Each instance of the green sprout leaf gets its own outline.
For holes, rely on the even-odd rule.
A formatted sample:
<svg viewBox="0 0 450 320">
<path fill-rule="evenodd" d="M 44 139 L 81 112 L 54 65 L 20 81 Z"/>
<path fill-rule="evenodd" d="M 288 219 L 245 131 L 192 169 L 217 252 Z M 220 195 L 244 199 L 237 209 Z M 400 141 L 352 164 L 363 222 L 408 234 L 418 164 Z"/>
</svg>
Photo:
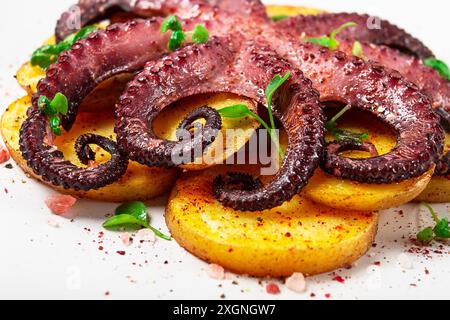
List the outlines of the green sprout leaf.
<svg viewBox="0 0 450 320">
<path fill-rule="evenodd" d="M 428 227 L 424 229 L 417 234 L 417 239 L 421 242 L 426 243 L 430 243 L 434 238 L 434 232 L 432 227 Z"/>
<path fill-rule="evenodd" d="M 289 17 L 290 16 L 284 15 L 276 15 L 271 17 L 272 21 L 277 22 L 285 19 Z"/>
<path fill-rule="evenodd" d="M 230 118 L 241 118 L 246 116 L 250 116 L 254 118 L 267 130 L 281 157 L 284 158 L 284 153 L 281 147 L 279 142 L 279 138 L 277 133 L 272 111 L 272 102 L 273 96 L 278 89 L 285 83 L 290 76 L 288 71 L 283 77 L 278 74 L 272 78 L 271 82 L 270 82 L 265 91 L 265 93 L 268 105 L 268 112 L 270 120 L 270 126 L 259 116 L 250 110 L 249 110 L 247 106 L 240 104 L 234 105 L 217 110 L 223 117 Z"/>
<path fill-rule="evenodd" d="M 202 25 L 201 24 L 197 24 L 192 34 L 191 38 L 194 43 L 204 43 L 208 41 L 209 39 L 209 33 L 207 29 Z"/>
<path fill-rule="evenodd" d="M 131 202 L 128 202 L 123 204 L 116 208 L 115 213 L 117 215 L 124 215 L 124 214 L 133 216 L 142 221 L 145 223 L 149 223 L 148 214 L 147 215 L 148 211 L 147 208 L 145 204 L 139 201 L 135 201 Z"/>
<path fill-rule="evenodd" d="M 164 234 L 158 230 L 150 226 L 149 223 L 148 211 L 146 206 L 143 202 L 136 201 L 121 204 L 115 211 L 115 215 L 104 222 L 103 227 L 106 229 L 114 231 L 121 230 L 139 230 L 143 228 L 149 229 L 153 231 L 155 235 L 165 240 L 171 241 L 171 237 Z"/>
<path fill-rule="evenodd" d="M 319 38 L 307 38 L 306 41 L 309 42 L 314 43 L 318 45 L 326 47 L 332 50 L 336 50 L 339 47 L 340 43 L 336 38 L 337 34 L 344 30 L 345 29 L 353 26 L 357 26 L 358 25 L 354 22 L 347 22 L 331 32 L 330 36 L 323 36 Z"/>
<path fill-rule="evenodd" d="M 359 41 L 355 41 L 353 44 L 352 50 L 352 54 L 355 56 L 363 59 L 364 58 L 362 45 L 361 44 Z"/>
<path fill-rule="evenodd" d="M 423 61 L 424 65 L 428 66 L 434 69 L 439 72 L 440 75 L 444 78 L 448 80 L 450 80 L 450 70 L 446 63 L 445 63 L 442 61 L 435 58 L 428 58 Z"/>
<path fill-rule="evenodd" d="M 433 230 L 437 238 L 444 239 L 448 239 L 450 238 L 450 234 L 449 223 L 448 218 L 445 217 L 438 222 Z"/>
<path fill-rule="evenodd" d="M 178 30 L 177 31 L 173 31 L 171 34 L 168 46 L 170 51 L 174 51 L 181 47 L 183 42 L 186 38 L 183 32 L 184 31 Z"/>
<path fill-rule="evenodd" d="M 439 218 L 434 210 L 430 205 L 426 203 L 421 204 L 427 208 L 435 223 L 435 227 L 427 227 L 421 231 L 417 235 L 417 239 L 424 243 L 431 243 L 432 240 L 436 239 L 450 239 L 450 231 L 449 222 L 447 217 L 440 219 Z"/>
<path fill-rule="evenodd" d="M 60 118 L 57 116 L 53 116 L 55 117 L 51 117 L 49 123 L 50 128 L 55 135 L 59 136 L 62 134 L 60 126 Z"/>
<path fill-rule="evenodd" d="M 40 67 L 46 69 L 52 64 L 56 61 L 60 53 L 64 51 L 69 50 L 75 42 L 81 39 L 87 38 L 89 34 L 97 30 L 97 28 L 93 26 L 86 26 L 76 33 L 69 36 L 59 43 L 52 45 L 45 45 L 41 47 L 34 51 L 30 61 L 31 65 Z"/>
<path fill-rule="evenodd" d="M 182 25 L 180 21 L 176 16 L 172 15 L 170 16 L 168 16 L 163 22 L 161 26 L 160 32 L 163 33 L 165 33 L 170 30 L 175 31 L 181 31 L 182 29 Z"/>
<path fill-rule="evenodd" d="M 332 134 L 336 139 L 340 141 L 349 140 L 360 142 L 370 137 L 367 133 L 354 133 L 350 131 L 336 128 L 337 122 L 345 113 L 351 109 L 351 105 L 347 105 L 328 121 L 325 126 L 326 130 Z"/>
<path fill-rule="evenodd" d="M 64 115 L 67 115 L 68 109 L 68 101 L 67 97 L 63 94 L 58 92 L 53 99 L 50 104 L 55 109 L 57 113 Z"/>
</svg>

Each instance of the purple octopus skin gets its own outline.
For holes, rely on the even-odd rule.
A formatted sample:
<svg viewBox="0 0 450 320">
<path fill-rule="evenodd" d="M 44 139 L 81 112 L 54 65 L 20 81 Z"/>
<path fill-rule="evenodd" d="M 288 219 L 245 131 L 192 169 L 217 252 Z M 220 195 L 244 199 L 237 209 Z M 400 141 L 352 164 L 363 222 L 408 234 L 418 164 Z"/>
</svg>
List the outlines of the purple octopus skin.
<svg viewBox="0 0 450 320">
<path fill-rule="evenodd" d="M 422 59 L 433 57 L 434 55 L 431 50 L 424 45 L 421 41 L 415 38 L 405 31 L 385 20 L 364 14 L 350 13 L 326 13 L 317 15 L 300 15 L 282 20 L 276 23 L 276 27 L 287 32 L 292 32 L 291 35 L 297 35 L 299 31 L 307 36 L 318 36 L 327 35 L 333 30 L 345 23 L 352 21 L 358 24 L 358 26 L 348 28 L 340 32 L 337 36 L 338 39 L 359 39 L 359 41 L 388 46 L 410 54 Z"/>
<path fill-rule="evenodd" d="M 433 167 L 443 150 L 444 136 L 443 130 L 439 123 L 439 118 L 432 110 L 430 101 L 415 85 L 407 81 L 398 73 L 373 62 L 368 62 L 356 57 L 351 58 L 341 51 L 331 51 L 326 48 L 319 47 L 311 43 L 300 43 L 294 39 L 287 41 L 283 39 L 274 44 L 282 56 L 289 57 L 290 62 L 304 72 L 305 76 L 312 80 L 313 85 L 320 93 L 322 102 L 330 101 L 347 104 L 372 114 L 392 128 L 398 135 L 398 144 L 390 153 L 367 159 L 358 159 L 346 158 L 336 154 L 325 154 L 322 166 L 325 171 L 338 177 L 365 183 L 374 183 L 381 184 L 398 182 L 422 175 Z"/>
<path fill-rule="evenodd" d="M 300 16 L 288 19 L 277 23 L 277 27 L 288 33 L 292 36 L 299 37 L 306 35 L 308 37 L 317 37 L 329 33 L 340 24 L 350 21 L 358 22 L 358 26 L 349 28 L 338 35 L 340 42 L 339 50 L 351 55 L 354 41 L 361 41 L 364 58 L 378 62 L 389 68 L 399 71 L 407 80 L 417 85 L 432 101 L 433 107 L 441 117 L 445 128 L 449 131 L 449 125 L 445 125 L 450 117 L 450 82 L 444 78 L 434 69 L 423 64 L 422 60 L 418 56 L 423 58 L 432 56 L 431 52 L 425 46 L 405 32 L 385 21 L 381 21 L 381 26 L 387 30 L 369 30 L 364 22 L 368 16 L 360 16 L 353 14 L 324 14 L 316 17 L 312 16 Z M 450 171 L 444 169 L 450 166 L 448 160 L 450 156 L 447 154 L 438 160 L 435 175 L 449 175 Z M 386 34 L 390 29 L 393 36 L 388 37 L 389 41 L 385 41 Z M 407 45 L 413 46 L 408 50 L 400 50 L 396 48 L 403 48 Z M 404 43 L 396 43 L 391 39 L 400 39 Z M 413 51 L 421 52 L 421 55 L 411 55 Z"/>
<path fill-rule="evenodd" d="M 274 76 L 288 71 L 292 73 L 291 80 L 282 87 L 274 100 L 274 111 L 287 132 L 289 139 L 289 146 L 281 169 L 267 185 L 250 190 L 238 190 L 228 187 L 226 182 L 231 180 L 235 183 L 237 178 L 235 174 L 217 177 L 214 183 L 213 190 L 216 197 L 226 206 L 245 211 L 258 211 L 278 206 L 290 199 L 302 189 L 318 166 L 323 148 L 323 135 L 324 117 L 319 103 L 318 94 L 301 72 L 275 53 L 265 41 L 253 42 L 234 34 L 224 38 L 213 37 L 207 44 L 189 46 L 158 61 L 149 63 L 145 68 L 129 85 L 120 99 L 116 112 L 116 121 L 117 141 L 121 148 L 128 151 L 130 158 L 147 165 L 158 166 L 165 166 L 172 163 L 170 142 L 158 138 L 152 129 L 152 120 L 166 107 L 177 100 L 193 95 L 220 92 L 230 92 L 253 99 L 261 104 L 265 103 L 264 90 Z"/>
<path fill-rule="evenodd" d="M 55 35 L 57 43 L 76 31 L 85 26 L 109 17 L 109 13 L 115 9 L 118 9 L 123 11 L 132 13 L 137 16 L 144 17 L 176 15 L 185 19 L 196 17 L 208 7 L 207 1 L 201 0 L 168 0 L 164 1 L 152 0 L 79 0 L 79 2 L 69 10 L 63 13 L 57 23 L 55 31 Z"/>
<path fill-rule="evenodd" d="M 265 7 L 259 0 L 167 0 L 163 1 L 157 0 L 80 0 L 77 5 L 70 10 L 63 13 L 57 23 L 55 31 L 55 36 L 57 43 L 71 34 L 76 32 L 82 27 L 109 17 L 114 10 L 119 10 L 133 14 L 134 17 L 147 17 L 175 15 L 184 20 L 192 19 L 203 20 L 209 20 L 221 13 L 226 12 L 235 16 L 250 17 L 253 22 L 265 23 L 269 21 Z"/>
</svg>

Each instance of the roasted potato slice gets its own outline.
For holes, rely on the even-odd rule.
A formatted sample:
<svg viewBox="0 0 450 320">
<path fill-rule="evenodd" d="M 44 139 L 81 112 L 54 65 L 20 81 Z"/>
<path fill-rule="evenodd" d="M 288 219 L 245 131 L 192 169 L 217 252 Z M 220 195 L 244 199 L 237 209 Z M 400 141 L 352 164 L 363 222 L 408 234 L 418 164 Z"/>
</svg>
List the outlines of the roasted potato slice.
<svg viewBox="0 0 450 320">
<path fill-rule="evenodd" d="M 372 211 L 380 210 L 398 206 L 405 203 L 409 202 L 418 196 L 426 187 L 430 181 L 433 174 L 434 169 L 419 177 L 398 183 L 388 184 L 367 184 L 338 178 L 327 174 L 319 168 L 304 190 L 304 195 L 312 200 L 331 207 L 341 209 Z M 339 122 L 339 127 L 341 128 L 360 133 L 365 132 L 369 134 L 367 141 L 373 142 L 380 155 L 388 153 L 396 144 L 396 135 L 382 124 L 375 120 L 369 115 L 362 112 L 355 111 L 351 111 L 344 116 Z M 360 158 L 368 157 L 370 155 L 357 151 L 343 153 L 346 156 Z M 327 135 L 327 141 L 333 140 L 333 136 Z"/>
<path fill-rule="evenodd" d="M 98 190 L 93 190 L 86 192 L 82 191 L 68 190 L 45 183 L 60 192 L 78 197 L 102 201 L 121 202 L 136 200 L 147 200 L 161 195 L 169 191 L 178 175 L 178 171 L 174 169 L 152 168 L 138 164 L 134 162 L 130 162 L 128 169 L 125 175 L 117 182 Z M 55 145 L 64 153 L 65 158 L 82 167 L 74 150 L 74 145 L 75 141 L 80 135 L 93 132 L 102 136 L 114 138 L 114 119 L 112 111 L 96 114 L 84 113 L 80 113 L 74 126 L 70 132 L 64 134 L 55 140 Z M 19 149 L 19 131 L 22 123 L 26 118 L 26 110 L 31 104 L 30 99 L 27 95 L 11 104 L 3 115 L 1 121 L 1 132 L 6 145 L 10 152 L 12 157 L 23 170 L 35 178 L 41 181 L 40 177 L 36 176 L 27 165 Z M 96 162 L 103 162 L 107 160 L 110 155 L 100 150 L 97 150 Z"/>
<path fill-rule="evenodd" d="M 238 104 L 244 104 L 251 110 L 256 113 L 257 111 L 257 105 L 252 100 L 235 95 L 226 93 L 220 93 L 218 94 L 203 95 L 193 96 L 179 101 L 163 110 L 153 122 L 153 128 L 156 134 L 162 138 L 175 141 L 176 139 L 176 131 L 179 125 L 189 112 L 199 107 L 206 105 L 213 108 L 218 109 Z M 233 155 L 243 147 L 244 147 L 259 126 L 259 124 L 253 117 L 246 117 L 237 119 L 227 118 L 222 118 L 222 125 L 221 136 L 216 139 L 206 151 L 202 159 L 198 159 L 193 163 L 181 166 L 187 170 L 200 170 L 218 164 L 223 164 L 227 158 Z"/>
<path fill-rule="evenodd" d="M 304 7 L 296 6 L 284 6 L 272 5 L 268 5 L 267 8 L 267 12 L 270 17 L 274 18 L 279 19 L 285 16 L 306 15 L 316 15 L 325 12 L 325 11 L 318 9 Z"/>
<path fill-rule="evenodd" d="M 419 201 L 435 203 L 443 203 L 450 202 L 450 175 L 446 176 L 434 176 L 431 180 L 427 187 L 419 196 L 416 200 Z M 446 145 L 445 152 L 450 151 L 450 135 L 448 132 L 446 135 Z"/>
<path fill-rule="evenodd" d="M 222 206 L 212 195 L 212 181 L 219 174 L 229 171 L 260 174 L 256 167 L 242 166 L 217 166 L 206 171 L 185 173 L 177 182 L 171 194 L 166 210 L 166 222 L 175 240 L 183 247 L 198 257 L 212 263 L 216 263 L 233 272 L 257 276 L 288 276 L 295 272 L 301 272 L 308 275 L 318 274 L 349 265 L 360 257 L 370 248 L 377 229 L 378 213 L 373 213 L 337 210 L 315 203 L 300 195 L 279 207 L 261 212 L 241 212 Z"/>
</svg>

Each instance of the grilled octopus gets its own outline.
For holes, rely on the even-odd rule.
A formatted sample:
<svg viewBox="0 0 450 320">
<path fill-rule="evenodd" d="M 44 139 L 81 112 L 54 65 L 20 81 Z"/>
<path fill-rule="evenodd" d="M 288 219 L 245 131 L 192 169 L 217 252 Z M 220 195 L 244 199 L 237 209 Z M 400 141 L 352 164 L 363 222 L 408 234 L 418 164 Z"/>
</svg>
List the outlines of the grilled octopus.
<svg viewBox="0 0 450 320">
<path fill-rule="evenodd" d="M 160 33 L 162 18 L 134 19 L 125 23 L 111 25 L 105 30 L 91 34 L 87 39 L 78 41 L 70 50 L 61 54 L 56 63 L 49 67 L 45 78 L 38 84 L 38 90 L 21 131 L 21 150 L 30 167 L 45 179 L 63 187 L 87 190 L 99 188 L 120 178 L 126 168 L 128 158 L 147 165 L 169 167 L 175 166 L 173 155 L 181 151 L 189 153 L 195 147 L 206 148 L 214 139 L 214 134 L 220 127 L 220 118 L 214 110 L 205 106 L 187 116 L 180 127 L 192 128 L 194 121 L 201 118 L 207 120 L 199 135 L 186 142 L 165 141 L 156 136 L 152 128 L 152 120 L 166 107 L 177 100 L 194 94 L 218 92 L 230 92 L 251 98 L 263 105 L 267 103 L 262 92 L 274 75 L 290 72 L 291 76 L 274 97 L 273 112 L 288 133 L 289 145 L 281 169 L 269 184 L 263 185 L 251 177 L 233 174 L 217 177 L 214 183 L 214 195 L 225 205 L 238 210 L 258 211 L 275 207 L 292 198 L 308 182 L 324 153 L 324 117 L 321 101 L 339 101 L 369 112 L 393 128 L 398 133 L 398 145 L 388 154 L 367 159 L 353 159 L 341 157 L 337 153 L 341 147 L 329 148 L 323 164 L 327 171 L 344 178 L 373 183 L 391 183 L 422 175 L 433 167 L 443 150 L 444 133 L 437 116 L 432 110 L 430 101 L 419 88 L 406 80 L 398 73 L 375 63 L 307 43 L 301 43 L 298 38 L 279 28 L 266 17 L 263 4 L 256 0 L 193 1 L 90 1 L 80 2 L 82 25 L 104 16 L 108 8 L 115 6 L 138 15 L 178 13 L 190 13 L 182 22 L 188 29 L 198 23 L 203 23 L 213 37 L 205 44 L 189 44 L 176 52 L 167 53 L 168 36 Z M 68 114 L 62 120 L 64 129 L 69 130 L 74 122 L 80 102 L 100 81 L 122 72 L 138 72 L 119 100 L 116 113 L 117 144 L 96 136 L 81 137 L 77 148 L 80 159 L 86 162 L 95 156 L 87 145 L 96 143 L 113 155 L 110 161 L 96 168 L 78 168 L 63 160 L 63 155 L 49 145 L 46 132 L 47 120 L 40 110 L 37 101 L 41 94 L 51 98 L 58 92 L 64 93 L 70 102 Z M 69 15 L 65 14 L 59 22 L 56 32 L 60 39 L 68 32 L 64 27 Z M 245 188 L 237 189 L 233 187 L 240 180 Z M 237 5 L 245 14 L 232 12 Z M 141 11 L 143 2 L 149 11 Z"/>
</svg>

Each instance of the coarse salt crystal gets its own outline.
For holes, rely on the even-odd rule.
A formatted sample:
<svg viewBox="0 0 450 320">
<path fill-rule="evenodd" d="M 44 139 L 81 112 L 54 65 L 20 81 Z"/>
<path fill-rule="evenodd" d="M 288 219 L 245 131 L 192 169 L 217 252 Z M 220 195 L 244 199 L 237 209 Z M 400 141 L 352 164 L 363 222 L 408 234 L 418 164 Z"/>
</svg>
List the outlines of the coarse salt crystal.
<svg viewBox="0 0 450 320">
<path fill-rule="evenodd" d="M 8 151 L 4 146 L 0 145 L 0 164 L 2 164 L 10 160 L 10 155 Z"/>
<path fill-rule="evenodd" d="M 122 241 L 122 243 L 126 246 L 132 245 L 131 244 L 132 242 L 132 238 L 130 234 L 129 233 L 125 233 L 120 236 L 120 237 Z"/>
<path fill-rule="evenodd" d="M 152 231 L 148 229 L 142 229 L 137 232 L 137 236 L 140 240 L 148 242 L 152 244 L 156 242 L 156 237 L 153 231 Z"/>
<path fill-rule="evenodd" d="M 71 196 L 67 195 L 55 195 L 48 197 L 45 202 L 47 206 L 52 212 L 53 213 L 57 215 L 62 215 L 68 212 L 75 204 L 77 200 L 77 199 Z"/>
<path fill-rule="evenodd" d="M 223 267 L 217 264 L 209 264 L 206 269 L 206 271 L 209 277 L 213 279 L 220 280 L 226 279 L 225 278 L 225 271 Z"/>
<path fill-rule="evenodd" d="M 301 273 L 293 273 L 288 279 L 287 277 L 285 284 L 288 289 L 294 292 L 298 293 L 302 293 L 306 291 L 306 283 L 304 275 Z"/>
</svg>

